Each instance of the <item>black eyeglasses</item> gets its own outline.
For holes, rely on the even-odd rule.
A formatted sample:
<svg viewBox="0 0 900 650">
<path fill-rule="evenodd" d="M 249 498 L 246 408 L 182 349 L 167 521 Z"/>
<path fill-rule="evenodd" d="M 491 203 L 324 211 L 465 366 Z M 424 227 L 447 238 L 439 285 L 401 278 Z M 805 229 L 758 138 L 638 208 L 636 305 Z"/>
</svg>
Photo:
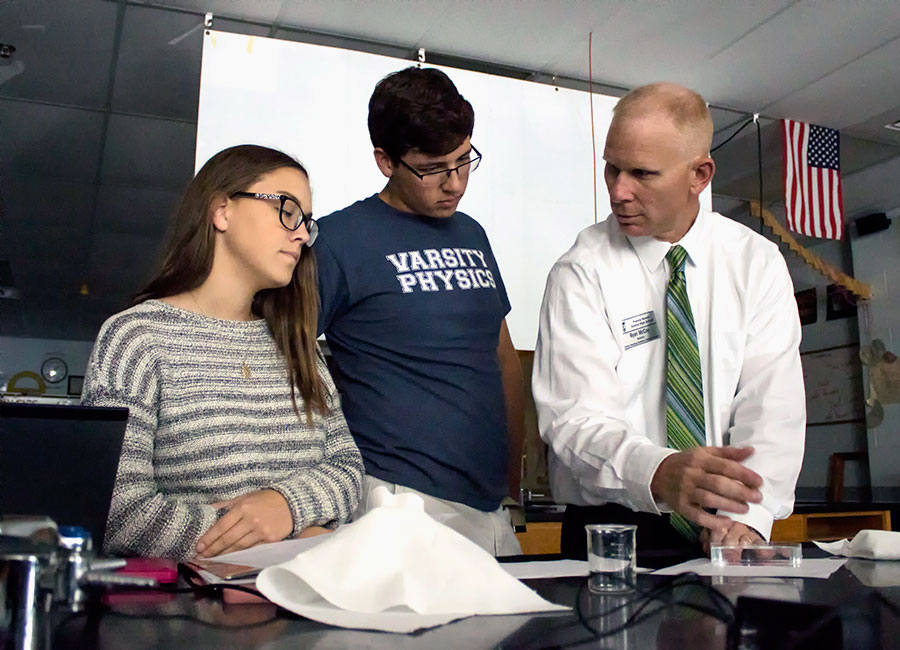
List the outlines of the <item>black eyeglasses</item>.
<svg viewBox="0 0 900 650">
<path fill-rule="evenodd" d="M 419 172 L 401 159 L 398 160 L 402 165 L 420 180 L 424 185 L 431 186 L 441 185 L 449 179 L 452 172 L 456 171 L 460 177 L 464 178 L 479 167 L 482 156 L 473 145 L 469 155 L 474 151 L 475 157 L 453 168 L 427 172 Z"/>
<path fill-rule="evenodd" d="M 239 191 L 233 193 L 230 198 L 239 197 L 270 201 L 279 201 L 279 219 L 283 227 L 290 231 L 295 231 L 304 225 L 309 235 L 309 239 L 305 244 L 310 247 L 317 236 L 318 228 L 311 214 L 306 214 L 295 199 L 285 194 L 257 193 Z"/>
</svg>

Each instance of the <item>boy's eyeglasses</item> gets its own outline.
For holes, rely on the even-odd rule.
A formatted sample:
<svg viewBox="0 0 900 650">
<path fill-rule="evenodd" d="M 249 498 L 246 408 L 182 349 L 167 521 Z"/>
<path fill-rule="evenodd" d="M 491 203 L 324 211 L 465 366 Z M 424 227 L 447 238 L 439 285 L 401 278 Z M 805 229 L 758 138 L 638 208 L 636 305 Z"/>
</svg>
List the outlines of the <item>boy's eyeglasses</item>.
<svg viewBox="0 0 900 650">
<path fill-rule="evenodd" d="M 426 172 L 419 172 L 401 159 L 399 159 L 400 164 L 402 165 L 420 180 L 424 186 L 434 186 L 441 185 L 449 179 L 452 172 L 456 171 L 461 178 L 466 178 L 472 172 L 477 169 L 483 157 L 473 145 L 470 154 L 474 151 L 475 157 L 453 168 Z"/>
</svg>

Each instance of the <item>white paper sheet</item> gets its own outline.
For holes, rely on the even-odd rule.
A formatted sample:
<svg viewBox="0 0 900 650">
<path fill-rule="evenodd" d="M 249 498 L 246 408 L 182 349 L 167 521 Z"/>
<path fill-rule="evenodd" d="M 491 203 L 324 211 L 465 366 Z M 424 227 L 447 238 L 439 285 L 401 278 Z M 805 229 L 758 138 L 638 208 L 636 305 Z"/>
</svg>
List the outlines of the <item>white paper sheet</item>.
<svg viewBox="0 0 900 650">
<path fill-rule="evenodd" d="M 568 560 L 554 560 L 548 561 L 513 562 L 500 563 L 500 567 L 512 576 L 520 580 L 562 577 L 583 577 L 589 574 L 588 561 Z"/>
<path fill-rule="evenodd" d="M 804 558 L 799 567 L 781 566 L 720 566 L 713 564 L 708 558 L 700 558 L 655 571 L 653 575 L 676 575 L 689 572 L 704 576 L 763 577 L 827 578 L 840 568 L 848 560 L 835 558 L 815 559 Z"/>
<path fill-rule="evenodd" d="M 213 561 L 253 567 L 261 569 L 282 563 L 294 558 L 300 553 L 315 547 L 326 539 L 329 534 L 324 534 L 313 537 L 300 539 L 292 539 L 274 543 L 262 544 L 246 549 L 213 557 L 207 561 Z"/>
<path fill-rule="evenodd" d="M 589 575 L 589 563 L 585 561 L 571 560 L 562 560 L 513 562 L 501 562 L 500 567 L 514 577 L 520 580 L 537 579 L 561 577 L 585 577 Z M 636 567 L 634 573 L 651 573 L 651 569 Z"/>
</svg>

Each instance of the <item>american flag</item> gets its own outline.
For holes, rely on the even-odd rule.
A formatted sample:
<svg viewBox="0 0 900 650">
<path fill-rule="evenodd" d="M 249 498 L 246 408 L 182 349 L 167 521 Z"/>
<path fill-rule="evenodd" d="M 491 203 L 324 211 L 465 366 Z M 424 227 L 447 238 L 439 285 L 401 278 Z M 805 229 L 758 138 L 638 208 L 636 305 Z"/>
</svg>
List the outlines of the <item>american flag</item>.
<svg viewBox="0 0 900 650">
<path fill-rule="evenodd" d="M 839 150 L 839 131 L 832 129 L 790 120 L 783 120 L 784 183 L 787 220 L 788 227 L 798 233 L 819 238 L 842 239 L 843 219 Z"/>
</svg>

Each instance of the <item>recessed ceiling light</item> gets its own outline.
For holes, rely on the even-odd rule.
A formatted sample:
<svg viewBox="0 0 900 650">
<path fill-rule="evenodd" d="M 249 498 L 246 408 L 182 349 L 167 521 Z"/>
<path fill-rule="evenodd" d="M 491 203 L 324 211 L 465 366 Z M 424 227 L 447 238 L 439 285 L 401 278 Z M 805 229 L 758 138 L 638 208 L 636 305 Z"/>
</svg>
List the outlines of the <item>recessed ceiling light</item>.
<svg viewBox="0 0 900 650">
<path fill-rule="evenodd" d="M 896 131 L 900 131 L 900 121 L 898 121 L 891 124 L 889 124 L 885 125 L 885 128 Z"/>
</svg>

